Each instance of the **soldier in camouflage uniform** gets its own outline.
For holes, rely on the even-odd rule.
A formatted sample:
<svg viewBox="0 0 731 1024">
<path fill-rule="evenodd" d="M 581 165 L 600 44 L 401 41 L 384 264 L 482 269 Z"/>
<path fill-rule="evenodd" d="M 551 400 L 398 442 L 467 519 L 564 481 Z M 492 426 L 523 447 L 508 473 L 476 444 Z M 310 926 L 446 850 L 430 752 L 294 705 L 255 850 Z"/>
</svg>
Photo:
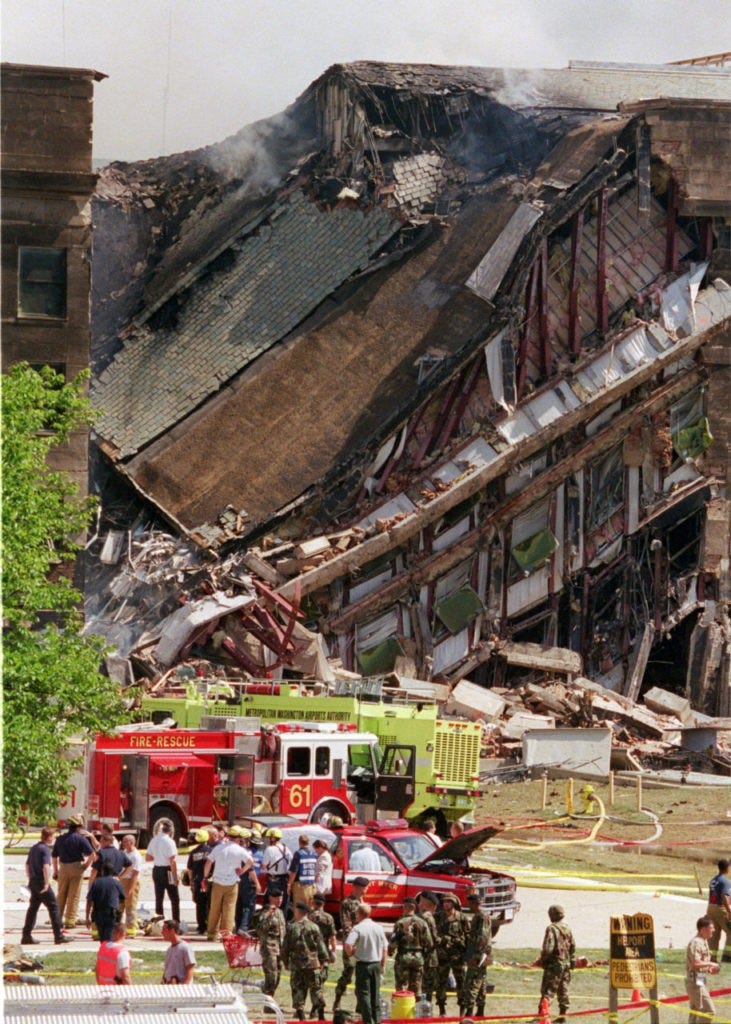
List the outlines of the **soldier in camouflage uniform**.
<svg viewBox="0 0 731 1024">
<path fill-rule="evenodd" d="M 322 970 L 328 962 L 328 952 L 318 926 L 308 918 L 309 908 L 307 904 L 299 902 L 294 906 L 294 920 L 288 925 L 282 952 L 283 963 L 290 971 L 290 979 L 293 1005 L 296 1019 L 305 1020 L 305 1004 L 309 991 L 312 1003 L 312 1016 L 324 1021 L 325 1004 L 322 986 Z"/>
<path fill-rule="evenodd" d="M 317 925 L 329 954 L 329 963 L 333 965 L 336 961 L 336 926 L 334 918 L 324 910 L 325 895 L 321 893 L 316 893 L 311 902 L 311 909 L 309 913 L 309 919 Z M 322 971 L 321 980 L 323 987 L 327 980 L 329 966 L 325 965 Z"/>
<path fill-rule="evenodd" d="M 492 962 L 492 935 L 490 917 L 481 912 L 479 895 L 473 893 L 467 897 L 469 910 L 471 914 L 467 948 L 465 956 L 466 971 L 459 999 L 461 1015 L 471 1016 L 474 1011 L 479 1017 L 484 1015 L 486 994 L 486 973 L 488 964 Z"/>
<path fill-rule="evenodd" d="M 353 879 L 351 894 L 341 902 L 340 913 L 342 936 L 346 937 L 358 921 L 357 914 L 357 908 L 363 900 L 369 880 L 361 875 Z M 339 1008 L 343 996 L 348 986 L 353 980 L 355 968 L 355 960 L 343 951 L 343 970 L 336 984 L 333 1011 Z"/>
<path fill-rule="evenodd" d="M 436 989 L 438 964 L 437 951 L 437 931 L 435 917 L 435 912 L 438 905 L 438 897 L 432 892 L 424 889 L 419 895 L 417 903 L 417 915 L 424 920 L 428 927 L 432 937 L 432 947 L 424 956 L 424 965 L 422 987 L 422 996 L 430 1002 Z"/>
<path fill-rule="evenodd" d="M 412 897 L 405 897 L 403 901 L 404 907 L 403 916 L 396 922 L 388 944 L 389 954 L 395 955 L 394 966 L 395 983 L 398 990 L 410 990 L 419 998 L 423 992 L 424 959 L 433 948 L 433 939 L 429 927 L 424 920 L 416 916 L 416 900 Z"/>
<path fill-rule="evenodd" d="M 563 923 L 564 911 L 561 906 L 553 905 L 547 910 L 551 924 L 546 928 L 541 954 L 533 964 L 544 968 L 541 986 L 541 1004 L 544 998 L 551 999 L 554 995 L 558 996 L 560 1016 L 556 1018 L 557 1022 L 562 1020 L 570 1005 L 569 990 L 571 971 L 575 966 L 575 942 L 570 929 Z"/>
<path fill-rule="evenodd" d="M 268 903 L 263 909 L 255 914 L 252 923 L 253 927 L 260 942 L 260 948 L 262 956 L 264 977 L 263 992 L 273 997 L 281 976 L 282 947 L 285 939 L 286 927 L 285 918 L 281 911 L 282 893 L 281 889 L 270 889 L 267 893 Z"/>
<path fill-rule="evenodd" d="M 437 936 L 437 954 L 438 960 L 436 994 L 436 999 L 441 1015 L 446 1013 L 447 988 L 450 970 L 454 975 L 458 997 L 461 992 L 465 972 L 464 959 L 469 931 L 469 923 L 466 915 L 462 913 L 459 898 L 450 892 L 442 896 L 442 907 L 436 916 Z"/>
</svg>

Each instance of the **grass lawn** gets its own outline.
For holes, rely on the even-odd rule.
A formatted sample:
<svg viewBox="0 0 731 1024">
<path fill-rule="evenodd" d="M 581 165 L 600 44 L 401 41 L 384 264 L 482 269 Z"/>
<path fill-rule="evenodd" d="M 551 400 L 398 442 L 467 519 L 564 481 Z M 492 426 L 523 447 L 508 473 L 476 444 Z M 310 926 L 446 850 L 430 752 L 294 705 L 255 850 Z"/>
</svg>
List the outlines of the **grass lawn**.
<svg viewBox="0 0 731 1024">
<path fill-rule="evenodd" d="M 731 790 L 725 787 L 692 787 L 679 785 L 660 789 L 643 789 L 642 809 L 638 811 L 636 787 L 615 785 L 614 802 L 610 804 L 609 784 L 593 783 L 593 789 L 604 805 L 606 818 L 597 822 L 598 808 L 589 817 L 581 814 L 583 803 L 580 792 L 583 782 L 574 782 L 574 817 L 566 816 L 566 780 L 548 780 L 546 808 L 542 808 L 543 784 L 542 779 L 491 787 L 481 797 L 476 815 L 477 822 L 492 818 L 504 823 L 504 831 L 480 851 L 480 861 L 528 877 L 540 878 L 554 872 L 613 885 L 637 884 L 659 891 L 694 895 L 703 894 L 720 856 L 728 857 L 731 839 Z"/>
<path fill-rule="evenodd" d="M 533 1018 L 537 1009 L 542 971 L 526 967 L 536 955 L 535 949 L 500 949 L 498 962 L 488 969 L 488 980 L 495 984 L 495 992 L 487 998 L 485 1014 Z M 572 1011 L 606 1008 L 608 997 L 608 969 L 605 950 L 582 950 L 581 954 L 588 957 L 590 967 L 574 971 L 571 986 Z M 94 984 L 94 953 L 54 953 L 46 955 L 44 972 L 49 984 Z M 658 959 L 658 985 L 660 998 L 684 994 L 684 949 L 664 951 Z M 159 981 L 164 953 L 143 951 L 133 957 L 133 980 L 149 984 Z M 200 966 L 214 968 L 217 979 L 225 980 L 228 967 L 222 950 L 195 952 Z M 687 1003 L 660 1009 L 662 1024 L 688 1021 Z M 276 995 L 286 1015 L 292 1010 L 288 975 L 285 971 Z M 731 997 L 717 997 L 716 1002 L 716 1022 L 731 1019 Z M 326 987 L 326 1003 L 330 1011 L 334 994 L 334 983 L 340 972 L 339 964 L 330 969 L 330 979 Z M 383 993 L 389 1001 L 394 987 L 392 964 L 389 960 L 384 978 Z M 720 975 L 713 980 L 713 988 L 731 987 L 731 967 L 723 967 Z M 628 1010 L 620 1013 L 619 1021 L 649 1020 L 648 1011 Z M 343 1008 L 355 1010 L 352 987 L 343 1001 Z M 446 1014 L 456 1016 L 458 1012 L 455 998 L 450 995 Z M 627 991 L 619 993 L 620 1004 L 629 1001 L 631 993 Z M 577 1018 L 583 1020 L 606 1020 L 605 1014 Z M 253 970 L 248 976 L 254 979 L 258 975 Z"/>
</svg>

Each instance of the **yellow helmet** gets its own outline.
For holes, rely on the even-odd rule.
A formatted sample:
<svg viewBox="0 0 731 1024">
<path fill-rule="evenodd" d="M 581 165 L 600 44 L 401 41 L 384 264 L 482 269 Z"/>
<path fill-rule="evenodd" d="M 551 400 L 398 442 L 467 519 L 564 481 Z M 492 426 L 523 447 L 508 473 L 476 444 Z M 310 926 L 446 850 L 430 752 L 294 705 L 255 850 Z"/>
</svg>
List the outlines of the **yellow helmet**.
<svg viewBox="0 0 731 1024">
<path fill-rule="evenodd" d="M 270 828 L 266 834 L 268 838 L 273 839 L 277 839 L 277 840 L 282 838 L 282 833 L 280 829 L 276 828 Z"/>
</svg>

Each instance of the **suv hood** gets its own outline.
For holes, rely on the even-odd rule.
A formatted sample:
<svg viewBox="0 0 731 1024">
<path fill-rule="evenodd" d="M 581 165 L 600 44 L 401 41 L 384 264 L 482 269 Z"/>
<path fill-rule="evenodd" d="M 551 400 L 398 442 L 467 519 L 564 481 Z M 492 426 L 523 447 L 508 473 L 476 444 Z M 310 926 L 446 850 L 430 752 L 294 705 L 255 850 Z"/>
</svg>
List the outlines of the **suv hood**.
<svg viewBox="0 0 731 1024">
<path fill-rule="evenodd" d="M 417 869 L 429 868 L 438 862 L 447 859 L 460 861 L 467 857 L 491 838 L 503 830 L 503 825 L 486 824 L 467 831 L 463 835 L 445 842 L 442 846 L 438 847 L 417 865 Z"/>
</svg>

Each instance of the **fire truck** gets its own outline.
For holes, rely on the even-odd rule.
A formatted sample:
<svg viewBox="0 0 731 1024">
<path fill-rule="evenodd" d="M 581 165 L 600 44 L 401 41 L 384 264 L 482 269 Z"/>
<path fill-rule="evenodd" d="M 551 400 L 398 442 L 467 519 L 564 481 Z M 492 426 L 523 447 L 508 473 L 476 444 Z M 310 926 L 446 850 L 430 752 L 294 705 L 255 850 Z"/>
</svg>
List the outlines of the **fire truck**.
<svg viewBox="0 0 731 1024">
<path fill-rule="evenodd" d="M 59 809 L 59 820 L 81 810 L 92 829 L 108 823 L 114 831 L 137 831 L 143 842 L 161 820 L 168 822 L 176 839 L 214 820 L 233 824 L 263 807 L 308 822 L 323 822 L 336 812 L 346 820 L 366 820 L 381 812 L 392 814 L 414 800 L 414 747 L 389 746 L 381 753 L 376 736 L 349 723 L 277 724 L 263 725 L 250 719 L 205 720 L 200 729 L 181 729 L 158 726 L 121 727 L 109 736 L 101 736 L 68 752 L 81 761 L 69 800 Z"/>
<path fill-rule="evenodd" d="M 141 702 L 140 714 L 153 722 L 174 721 L 180 728 L 194 728 L 210 716 L 254 716 L 263 721 L 301 721 L 355 724 L 359 730 L 375 733 L 385 751 L 390 747 L 413 747 L 415 788 L 407 807 L 392 806 L 390 810 L 414 823 L 432 815 L 441 824 L 440 831 L 446 834 L 448 821 L 473 818 L 479 792 L 479 767 L 483 728 L 477 722 L 439 717 L 437 704 L 427 701 L 391 701 L 378 697 L 370 699 L 350 694 L 313 695 L 310 689 L 300 685 L 268 682 L 242 684 L 224 683 L 207 684 L 205 680 L 186 682 L 184 696 L 145 696 Z"/>
</svg>

